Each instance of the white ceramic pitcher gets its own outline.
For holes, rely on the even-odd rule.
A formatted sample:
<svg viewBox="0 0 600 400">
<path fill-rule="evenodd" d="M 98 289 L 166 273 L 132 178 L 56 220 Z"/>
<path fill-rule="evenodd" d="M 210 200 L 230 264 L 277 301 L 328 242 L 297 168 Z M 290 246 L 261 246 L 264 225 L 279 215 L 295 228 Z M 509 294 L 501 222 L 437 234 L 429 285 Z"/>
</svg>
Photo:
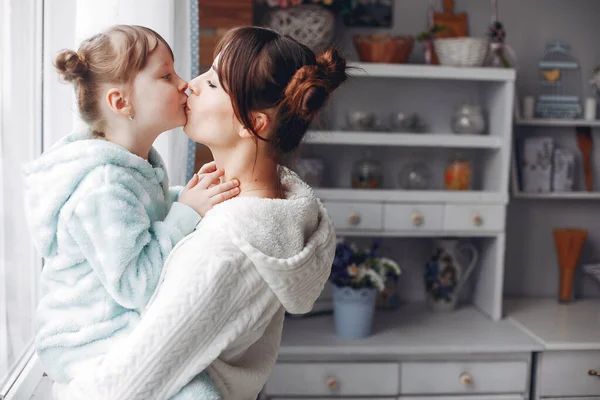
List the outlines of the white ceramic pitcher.
<svg viewBox="0 0 600 400">
<path fill-rule="evenodd" d="M 435 311 L 450 311 L 455 309 L 466 282 L 473 271 L 479 259 L 479 253 L 477 249 L 473 244 L 453 239 L 439 239 L 435 241 L 434 253 L 426 265 L 424 278 L 428 305 Z M 465 267 L 460 261 L 465 259 L 465 252 L 470 254 L 470 263 Z"/>
</svg>

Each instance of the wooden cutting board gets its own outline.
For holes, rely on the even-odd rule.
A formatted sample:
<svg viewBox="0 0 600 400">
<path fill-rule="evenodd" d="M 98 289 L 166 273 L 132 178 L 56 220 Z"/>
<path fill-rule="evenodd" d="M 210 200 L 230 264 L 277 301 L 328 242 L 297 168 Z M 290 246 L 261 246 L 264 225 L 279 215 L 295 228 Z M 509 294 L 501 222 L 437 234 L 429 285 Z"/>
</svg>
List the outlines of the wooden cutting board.
<svg viewBox="0 0 600 400">
<path fill-rule="evenodd" d="M 446 28 L 435 35 L 439 38 L 452 37 L 464 37 L 468 36 L 468 16 L 466 12 L 458 13 L 454 13 L 454 0 L 443 0 L 444 12 L 433 12 L 433 21 L 434 25 L 442 25 Z M 434 50 L 432 59 L 434 64 L 439 64 L 439 61 Z"/>
<path fill-rule="evenodd" d="M 249 0 L 194 0 L 198 1 L 199 9 L 199 26 L 200 30 L 199 47 L 200 67 L 207 67 L 211 65 L 213 60 L 213 55 L 216 45 L 224 33 L 231 28 L 241 26 L 249 26 L 253 24 L 253 2 Z"/>
</svg>

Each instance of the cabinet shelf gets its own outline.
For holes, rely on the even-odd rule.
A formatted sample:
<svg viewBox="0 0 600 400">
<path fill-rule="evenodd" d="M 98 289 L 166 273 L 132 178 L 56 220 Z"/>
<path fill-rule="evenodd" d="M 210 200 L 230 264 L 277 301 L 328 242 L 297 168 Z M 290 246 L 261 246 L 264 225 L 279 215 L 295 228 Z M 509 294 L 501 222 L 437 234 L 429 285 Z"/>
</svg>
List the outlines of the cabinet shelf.
<svg viewBox="0 0 600 400">
<path fill-rule="evenodd" d="M 395 64 L 373 63 L 357 62 L 350 65 L 360 68 L 350 72 L 351 76 L 363 77 L 398 78 L 423 79 L 453 80 L 476 81 L 486 81 L 511 82 L 515 81 L 516 73 L 514 69 L 495 68 L 485 67 L 475 68 L 442 66 L 415 64 Z"/>
<path fill-rule="evenodd" d="M 281 357 L 314 355 L 334 357 L 338 356 L 353 357 L 361 355 L 392 357 L 406 355 L 428 355 L 478 353 L 495 353 L 523 351 L 529 352 L 543 349 L 540 344 L 518 328 L 515 324 L 508 320 L 494 321 L 472 306 L 464 306 L 452 313 L 437 313 L 429 311 L 424 305 L 419 303 L 402 306 L 397 312 L 378 312 L 375 317 L 374 333 L 371 337 L 357 341 L 344 340 L 335 336 L 332 318 L 328 316 L 304 318 L 289 318 L 285 321 L 280 352 Z"/>
<path fill-rule="evenodd" d="M 598 335 L 600 324 L 598 317 L 598 299 L 580 299 L 568 305 L 561 304 L 554 298 L 511 298 L 507 297 L 505 301 L 507 317 L 543 345 L 546 350 L 564 351 L 569 350 L 600 350 L 600 341 Z"/>
<path fill-rule="evenodd" d="M 600 127 L 600 120 L 595 120 L 571 119 L 541 119 L 536 118 L 532 119 L 519 119 L 514 122 L 518 126 L 529 126 L 536 127 L 534 126 L 545 127 L 576 127 L 580 126 L 587 127 Z"/>
<path fill-rule="evenodd" d="M 488 204 L 506 204 L 508 201 L 508 195 L 503 192 L 481 191 L 452 191 L 436 190 L 414 191 L 387 189 L 358 189 L 316 188 L 315 193 L 322 201 L 347 201 L 370 202 L 406 202 L 429 203 L 460 203 L 475 204 L 479 203 Z"/>
<path fill-rule="evenodd" d="M 390 238 L 430 238 L 449 237 L 472 238 L 492 238 L 497 237 L 498 232 L 494 231 L 454 231 L 450 230 L 428 231 L 417 231 L 413 230 L 399 231 L 382 231 L 356 230 L 336 229 L 336 234 L 340 237 L 367 237 Z"/>
<path fill-rule="evenodd" d="M 412 133 L 353 131 L 308 131 L 307 136 L 306 143 L 313 144 L 336 145 L 384 146 L 417 147 L 449 148 L 498 149 L 502 148 L 502 141 L 499 137 L 476 135 L 461 135 L 438 133 L 428 133 L 418 134 Z"/>
<path fill-rule="evenodd" d="M 600 200 L 600 192 L 586 192 L 584 191 L 566 192 L 534 193 L 531 193 L 518 191 L 513 194 L 513 197 L 518 199 L 543 200 Z"/>
</svg>

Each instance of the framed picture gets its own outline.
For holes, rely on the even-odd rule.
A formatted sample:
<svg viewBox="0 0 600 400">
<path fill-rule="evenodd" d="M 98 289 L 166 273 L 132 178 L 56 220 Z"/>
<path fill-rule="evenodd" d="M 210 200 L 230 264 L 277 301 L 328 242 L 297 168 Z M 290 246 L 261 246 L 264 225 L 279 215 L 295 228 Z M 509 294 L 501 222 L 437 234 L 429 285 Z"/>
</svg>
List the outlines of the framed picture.
<svg viewBox="0 0 600 400">
<path fill-rule="evenodd" d="M 393 0 L 349 0 L 350 6 L 346 11 L 344 17 L 344 22 L 346 26 L 359 27 L 391 27 L 393 18 Z"/>
</svg>

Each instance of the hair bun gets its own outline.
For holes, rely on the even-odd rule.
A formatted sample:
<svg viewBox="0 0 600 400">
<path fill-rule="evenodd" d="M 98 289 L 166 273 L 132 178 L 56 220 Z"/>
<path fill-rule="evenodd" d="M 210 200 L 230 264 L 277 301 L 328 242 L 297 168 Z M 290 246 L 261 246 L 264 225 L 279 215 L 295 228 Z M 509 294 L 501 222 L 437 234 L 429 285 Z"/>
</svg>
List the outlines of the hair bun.
<svg viewBox="0 0 600 400">
<path fill-rule="evenodd" d="M 316 65 L 306 65 L 298 69 L 288 84 L 285 91 L 285 95 L 290 112 L 298 115 L 305 120 L 312 120 L 321 108 L 331 93 L 343 82 L 348 78 L 346 65 L 346 61 L 334 47 L 326 50 L 318 56 Z"/>
<path fill-rule="evenodd" d="M 62 79 L 67 82 L 71 82 L 83 79 L 88 71 L 88 66 L 86 62 L 80 58 L 76 52 L 72 50 L 62 50 L 57 56 L 55 60 L 55 66 Z"/>
<path fill-rule="evenodd" d="M 348 78 L 347 72 L 347 66 L 345 58 L 341 56 L 339 52 L 335 47 L 327 49 L 317 56 L 317 64 L 325 81 L 329 84 L 328 90 L 329 94 Z"/>
</svg>

